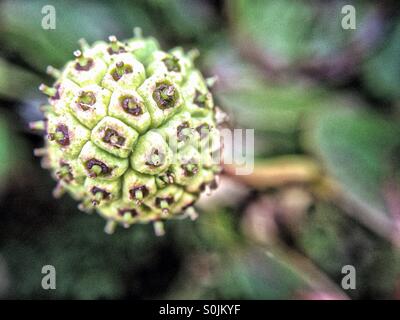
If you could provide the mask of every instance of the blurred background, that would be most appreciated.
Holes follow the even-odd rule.
[[[400,20],[398,1],[182,0],[86,1],[3,1],[0,5],[0,297],[6,299],[147,299],[151,298],[192,299],[399,299],[400,295]],[[202,52],[197,64],[207,76],[215,75],[219,78],[213,90],[218,105],[229,114],[232,128],[255,128],[256,160],[254,174],[235,177],[233,167],[226,167],[219,189],[210,197],[203,197],[197,207],[201,217],[195,222],[189,220],[167,222],[165,237],[155,237],[151,226],[138,225],[126,230],[119,228],[112,237],[103,232],[104,220],[96,215],[89,216],[78,211],[76,202],[67,196],[55,201],[51,193],[55,183],[32,154],[33,149],[42,146],[42,138],[29,132],[28,122],[42,118],[38,108],[46,99],[37,89],[41,82],[52,83],[44,71],[49,64],[59,68],[72,57],[79,38],[84,37],[90,42],[114,35],[121,39],[131,37],[134,26],[141,27],[145,36],[155,36],[166,50],[180,44],[186,49],[197,48]],[[57,290],[46,290],[41,287],[43,265],[54,265],[57,273]],[[341,8],[350,3],[356,8],[356,29],[343,30]],[[53,5],[56,10],[56,30],[44,30],[41,26],[44,5]],[[356,289],[342,289],[343,268],[346,264],[356,268]]]

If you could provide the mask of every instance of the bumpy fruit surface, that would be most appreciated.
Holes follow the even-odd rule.
[[[161,50],[156,40],[152,38],[144,38],[138,32],[134,38],[121,42],[111,35],[108,42],[99,41],[90,46],[82,39],[81,50],[74,51],[75,59],[67,63],[61,72],[49,66],[48,72],[57,79],[52,87],[41,85],[40,89],[49,96],[49,104],[42,107],[45,120],[30,124],[33,129],[44,129],[46,139],[44,148],[36,149],[36,154],[43,157],[42,165],[51,170],[53,176],[58,182],[54,192],[56,197],[66,192],[80,202],[79,209],[89,212],[94,209],[107,220],[106,231],[111,233],[117,224],[127,227],[135,223],[155,222],[157,233],[162,233],[162,220],[185,216],[196,216],[192,206],[202,191],[207,191],[216,187],[220,167],[213,155],[221,149],[212,96],[202,75],[194,66],[195,51],[186,53],[179,47],[166,52]]]

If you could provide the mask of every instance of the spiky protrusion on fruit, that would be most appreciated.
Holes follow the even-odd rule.
[[[45,132],[46,141],[44,147],[35,150],[35,155],[43,157],[42,166],[50,170],[57,181],[54,196],[59,198],[65,191],[80,202],[79,208],[87,213],[95,209],[108,220],[105,231],[111,234],[118,224],[127,227],[135,223],[153,222],[157,236],[164,233],[163,220],[178,217],[197,218],[193,205],[202,191],[208,192],[216,186],[220,165],[214,161],[213,154],[220,149],[217,119],[212,96],[208,88],[216,79],[205,80],[202,75],[194,66],[194,60],[198,55],[197,49],[186,53],[179,47],[166,52],[162,51],[154,38],[142,38],[141,30],[136,28],[134,38],[121,42],[114,36],[109,36],[109,42],[98,41],[91,46],[84,40],[80,40],[80,49],[74,52],[75,59],[67,63],[62,71],[49,66],[46,72],[57,80],[52,87],[42,84],[39,89],[49,97],[49,104],[41,107],[45,120],[31,123],[31,129]]]

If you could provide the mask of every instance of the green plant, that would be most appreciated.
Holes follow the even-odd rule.
[[[195,50],[186,53],[179,47],[166,52],[161,50],[155,38],[142,38],[140,30],[136,30],[135,37],[122,43],[113,36],[109,36],[109,42],[99,41],[90,46],[85,40],[80,41],[81,49],[74,52],[75,60],[69,61],[61,71],[49,66],[48,71],[56,80],[52,88],[42,84],[39,89],[49,96],[49,104],[42,107],[46,121],[31,122],[32,129],[43,129],[47,136],[45,147],[36,150],[35,154],[43,157],[42,166],[51,170],[53,176],[58,182],[54,192],[56,198],[66,191],[80,202],[79,208],[84,211],[90,211],[94,208],[107,219],[106,232],[111,233],[118,223],[128,228],[133,223],[155,222],[156,233],[163,234],[162,220],[180,216],[196,217],[192,206],[202,191],[215,188],[220,167],[213,157],[220,148],[213,98],[201,73],[194,66],[194,60],[197,55]]]

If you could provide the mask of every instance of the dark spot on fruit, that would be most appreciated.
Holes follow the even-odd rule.
[[[177,127],[177,135],[178,141],[181,141],[185,139],[186,137],[186,135],[182,133],[183,129],[185,129],[189,128],[189,123],[187,122],[183,122],[182,124]]]
[[[85,111],[89,110],[91,106],[93,106],[96,102],[96,97],[94,93],[90,91],[82,91],[79,95],[77,101],[76,101],[80,108]]]
[[[120,100],[120,104],[122,108],[125,112],[134,116],[138,116],[142,114],[143,112],[142,104],[134,97],[132,96],[125,96],[127,97],[122,97]]]
[[[207,98],[206,94],[202,94],[201,92],[196,89],[195,96],[193,100],[193,103],[199,107],[201,108],[205,108],[205,106],[206,98]]]
[[[153,98],[157,105],[161,110],[169,109],[174,107],[176,102],[178,98],[178,93],[175,87],[174,86],[167,83],[157,83],[155,91],[153,93]]]
[[[70,140],[68,128],[67,126],[63,124],[59,124],[56,128],[54,133],[51,133],[48,135],[50,140],[54,140],[55,141],[60,145],[64,147],[69,145],[70,144]]]
[[[72,182],[74,178],[71,167],[69,164],[62,161],[60,161],[60,167],[58,171],[56,173],[58,179],[62,180],[67,183],[68,183]]]
[[[93,67],[94,63],[92,58],[88,58],[86,61],[86,63],[82,65],[80,62],[76,62],[75,65],[75,69],[79,71],[87,71],[91,69]]]
[[[126,215],[124,214],[129,214],[133,217],[134,217],[138,216],[138,212],[134,209],[118,209],[118,215],[122,217]]]
[[[181,70],[181,68],[179,64],[179,59],[173,55],[170,55],[162,60],[164,64],[169,72],[173,71],[174,72],[180,72]]]
[[[148,161],[145,162],[146,165],[156,168],[156,167],[160,167],[164,162],[165,155],[157,149],[153,148],[150,153],[149,158],[148,156]]]
[[[200,135],[201,139],[202,139],[206,138],[209,134],[210,130],[210,126],[207,124],[205,123],[201,125],[197,127],[196,126],[196,130]]]
[[[182,211],[184,211],[190,207],[192,207],[194,205],[195,201],[191,201],[191,202],[182,207]]]
[[[60,98],[60,84],[56,84],[54,87],[56,90],[56,92],[54,96],[50,97],[50,100],[59,100]]]
[[[167,205],[171,205],[174,201],[173,197],[172,196],[168,196],[166,197],[158,197],[155,199],[155,203],[158,208],[161,208],[161,202],[164,201],[165,201],[169,204]]]
[[[89,172],[89,176],[93,178],[94,178],[100,175],[108,175],[111,173],[111,169],[105,164],[103,162],[93,158],[89,160],[88,160],[85,165],[87,169]],[[97,169],[95,170],[91,170],[95,168]]]
[[[164,174],[159,176],[159,179],[165,183],[169,184],[173,184],[174,182],[175,177],[173,173],[169,171],[168,171]]]
[[[181,165],[181,167],[184,171],[184,175],[187,177],[192,177],[198,173],[199,169],[197,164],[193,163],[187,163],[189,164],[185,164]]]
[[[111,55],[116,54],[123,53],[127,52],[125,48],[123,46],[119,46],[117,49],[113,49],[111,46],[107,48],[107,52]]]
[[[140,200],[142,199],[137,199],[137,192],[140,191],[142,195],[142,198],[144,198],[148,196],[149,195],[149,191],[147,187],[144,185],[140,186],[138,186],[131,189],[129,191],[131,198],[136,200]]]
[[[95,195],[99,193],[103,194],[102,195],[102,199],[104,200],[109,199],[111,194],[105,190],[101,188],[95,186],[90,189],[92,190],[90,190],[93,195]]]
[[[125,65],[123,61],[117,63],[115,68],[111,71],[111,75],[114,80],[117,81],[121,79],[124,74],[128,74],[133,72],[133,70],[131,66],[129,65]]]
[[[105,142],[111,145],[119,148],[123,146],[125,142],[126,139],[122,136],[115,130],[110,128],[106,128],[104,132],[104,135],[102,139]]]

